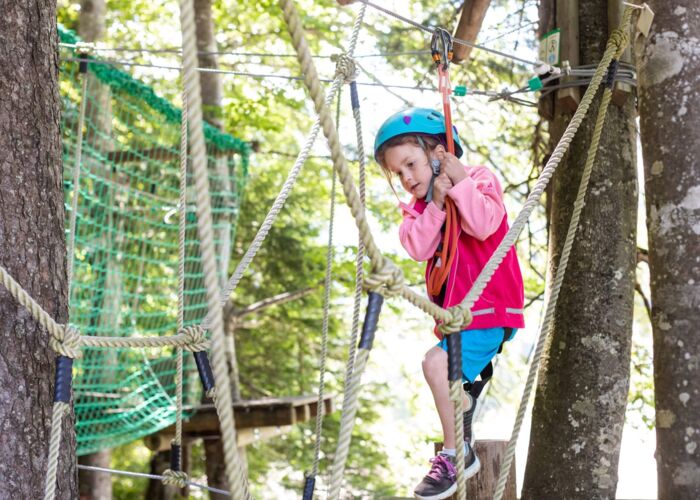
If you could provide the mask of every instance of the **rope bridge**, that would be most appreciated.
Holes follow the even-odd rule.
[[[204,390],[214,399],[223,433],[227,475],[233,498],[249,498],[245,476],[236,450],[231,395],[223,345],[221,305],[236,287],[281,208],[321,127],[330,145],[333,164],[358,227],[363,248],[371,263],[371,274],[364,279],[364,287],[371,291],[365,323],[358,347],[349,357],[339,444],[332,469],[330,498],[338,498],[364,369],[368,358],[383,296],[401,296],[441,322],[441,332],[450,335],[471,322],[470,309],[523,228],[587,112],[607,72],[606,87],[565,248],[572,243],[615,78],[616,61],[629,41],[629,28],[633,7],[626,8],[620,28],[615,30],[577,110],[515,222],[461,304],[445,310],[407,288],[398,267],[382,255],[373,238],[364,214],[364,207],[346,163],[329,106],[343,81],[353,81],[355,68],[352,57],[367,1],[360,8],[347,53],[339,59],[337,73],[327,97],[322,89],[292,0],[279,0],[304,75],[304,79],[319,117],[283,188],[254,241],[227,284],[221,277],[228,254],[220,237],[222,223],[227,237],[235,224],[235,203],[226,197],[242,185],[248,149],[240,142],[202,124],[194,35],[194,16],[191,0],[180,1],[183,35],[184,87],[188,110],[183,114],[133,80],[112,72],[118,84],[109,91],[126,90],[130,101],[111,123],[86,128],[94,134],[76,143],[64,137],[66,151],[77,150],[82,182],[77,172],[69,189],[87,206],[83,207],[73,198],[75,225],[71,221],[70,248],[77,244],[71,299],[74,326],[58,325],[1,266],[0,281],[51,335],[51,345],[59,354],[45,497],[54,498],[61,418],[69,410],[72,360],[76,358],[76,414],[81,396],[96,397],[85,389],[115,384],[115,374],[99,373],[91,357],[111,356],[120,362],[138,358],[128,347],[176,347],[175,355],[151,359],[144,357],[138,367],[161,389],[172,415],[172,403],[164,386],[190,391],[179,355],[179,347],[193,352]],[[186,203],[177,203],[176,196],[184,197],[184,176],[160,172],[153,156],[166,164],[186,154],[186,148],[172,147],[188,130],[195,190],[196,214],[186,213]],[[545,321],[502,473],[508,470],[519,426],[544,341],[567,261],[562,257]],[[163,233],[179,230],[177,224],[168,225],[162,202],[170,198],[172,215],[179,209],[181,218],[197,229],[199,245],[188,253],[186,227],[179,235],[180,270]],[[117,440],[121,432],[117,420],[97,420],[86,435],[102,433]],[[138,130],[125,118],[128,114],[158,113],[163,123],[153,122],[148,130]],[[180,318],[163,313],[173,294],[163,294],[163,290],[180,288]],[[137,142],[127,149],[124,142],[105,143],[105,126]],[[163,480],[183,486],[187,479],[175,463]],[[197,297],[184,297],[182,283],[187,279],[198,279]],[[85,94],[76,120],[81,124],[97,101],[90,101]],[[229,165],[228,177],[209,174],[209,163]],[[76,77],[60,84],[65,96],[77,95]],[[143,400],[126,399],[125,408],[137,414],[146,406]],[[140,93],[155,104],[135,111],[134,93]],[[75,106],[66,105],[64,132],[76,119]],[[354,113],[359,131],[359,101],[356,86],[351,83]],[[232,171],[231,157],[238,153],[243,159],[243,172]],[[460,400],[461,380],[451,380],[451,399]],[[213,369],[208,366],[206,328],[211,336]],[[94,75],[104,83],[100,74],[114,69],[95,64]],[[136,158],[131,161],[116,161],[125,149]],[[465,480],[460,472],[458,495],[465,496]],[[146,131],[158,138],[155,144],[144,144]],[[122,176],[127,168],[134,168],[126,188]],[[181,420],[182,397],[177,396],[177,421]],[[461,418],[455,418],[457,438],[461,439]],[[128,293],[123,290],[126,282],[140,284]],[[83,438],[82,450],[90,450],[91,439]],[[463,455],[458,455],[458,470],[463,471]],[[177,125],[188,123],[188,128],[177,134]],[[99,229],[90,235],[81,231],[91,227]],[[132,200],[140,196],[147,209]],[[148,219],[144,212],[157,213],[161,214]],[[177,329],[176,335],[156,335]],[[123,261],[132,261],[131,267],[121,267]],[[502,495],[501,477],[496,497]],[[77,43],[66,34],[65,43]],[[92,289],[79,283],[97,283]],[[148,418],[142,428],[154,425]],[[111,322],[104,317],[105,311],[112,315]],[[118,414],[124,407],[111,407]],[[451,342],[451,352],[460,350]],[[228,181],[227,189],[216,188]],[[125,398],[143,397],[128,393]],[[365,158],[360,140],[360,157]],[[162,276],[172,275],[172,283]],[[111,298],[105,293],[117,290]]]

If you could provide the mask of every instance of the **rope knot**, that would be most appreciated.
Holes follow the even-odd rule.
[[[188,477],[186,473],[182,471],[174,471],[170,469],[166,469],[163,473],[162,481],[164,485],[168,485],[175,486],[179,488],[183,488],[187,486],[187,481]]]
[[[185,342],[182,346],[183,349],[187,351],[194,352],[206,351],[209,347],[209,342],[206,338],[204,329],[199,325],[191,325],[181,329],[178,333],[185,336]]]
[[[336,62],[336,67],[335,76],[343,75],[345,83],[350,83],[356,79],[358,71],[355,60],[346,54],[335,55],[330,58]]]
[[[609,43],[615,46],[619,52],[629,43],[630,37],[629,33],[619,28],[615,28],[612,32],[609,39]]]
[[[216,387],[212,387],[212,388],[207,391],[206,390],[205,396],[210,399],[216,404],[218,397],[217,390],[216,392]]]
[[[56,352],[61,355],[74,359],[78,359],[82,357],[81,346],[81,335],[78,329],[71,325],[66,325],[62,328],[59,328],[58,334],[50,337],[49,342],[49,346]]]
[[[472,316],[470,310],[461,308],[457,306],[446,309],[451,316],[448,320],[444,321],[438,325],[438,331],[444,335],[445,335],[461,331],[472,322]]]
[[[390,297],[398,295],[401,291],[404,285],[404,279],[402,270],[388,259],[384,258],[380,268],[372,270],[369,276],[365,277],[363,285],[366,290],[382,294],[386,297]]]

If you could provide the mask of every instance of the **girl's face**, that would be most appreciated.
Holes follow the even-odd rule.
[[[432,170],[429,164],[429,160],[424,150],[417,145],[410,143],[400,144],[387,149],[384,155],[385,167],[390,171],[398,176],[404,190],[411,194],[418,199],[424,198],[427,194],[432,176]]]

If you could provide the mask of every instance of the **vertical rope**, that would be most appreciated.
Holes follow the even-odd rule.
[[[178,267],[178,332],[184,328],[184,296],[185,280],[186,215],[187,165],[187,148],[188,140],[187,119],[188,113],[187,96],[183,89],[183,100],[181,124],[180,163],[180,185],[179,210]],[[176,377],[177,388],[176,397],[177,401],[176,420],[176,432],[174,442],[179,447],[182,443],[182,412],[183,390],[183,347],[177,347],[177,373]],[[182,450],[177,448],[178,453]]]
[[[369,356],[369,349],[359,349],[355,363],[355,369],[349,384],[347,384],[345,390],[346,398],[344,401],[343,411],[341,419],[337,448],[331,473],[331,480],[328,498],[332,500],[339,498],[340,490],[349,449],[354,420],[359,404],[358,398],[361,386],[361,378],[366,366]]]
[[[212,227],[213,223],[203,128],[200,82],[197,70],[197,53],[194,16],[193,0],[180,0],[180,16],[182,28],[184,81],[187,96],[190,143],[195,184],[198,232],[201,243],[201,250],[206,288],[212,343],[211,351],[213,364],[213,372],[216,383],[216,396],[214,402],[219,415],[225,459],[226,472],[232,495],[235,499],[248,499],[249,495],[245,473],[237,450],[236,435],[229,375],[225,351],[225,341],[223,329],[223,318],[220,297],[219,283]]]
[[[363,266],[364,260],[364,244],[361,236],[358,230],[358,245],[355,266],[356,270],[355,277],[355,286],[351,332],[346,370],[345,380],[350,381],[354,368],[358,336],[364,272]],[[366,176],[365,172],[366,162],[362,132],[359,99],[357,92],[357,85],[354,80],[350,85],[352,102],[353,115],[355,123],[357,142],[357,149],[359,168],[359,193],[361,206],[363,211],[365,210],[366,186]]]
[[[463,392],[461,380],[449,381],[450,399],[454,405],[455,444],[456,454],[457,482],[457,498],[462,500],[466,499],[465,455],[464,445],[463,422],[462,396]]]
[[[85,121],[86,107],[88,98],[87,94],[88,84],[88,73],[80,71],[82,80],[81,91],[81,101],[78,122],[75,157],[75,161],[73,169],[73,176],[71,210],[69,225],[69,234],[67,252],[68,259],[67,268],[67,278],[69,297],[71,297],[72,280],[74,269],[74,253],[76,234],[78,204],[82,157],[83,130]]]
[[[324,285],[324,296],[322,330],[321,355],[319,370],[319,384],[317,406],[317,412],[315,426],[315,437],[314,459],[311,476],[315,477],[318,473],[320,458],[321,438],[324,413],[324,396],[328,333],[333,256],[333,240],[336,192],[336,172],[332,168],[332,179],[331,198],[329,220],[329,228]],[[336,119],[338,121],[340,114],[341,93],[339,90],[337,98]]]
[[[606,87],[604,91],[599,109],[594,131],[588,151],[586,160],[565,241],[556,273],[536,349],[530,366],[526,383],[520,403],[511,437],[502,463],[494,496],[494,500],[501,500],[504,493],[509,471],[515,452],[515,448],[529,398],[535,381],[540,359],[544,350],[544,346],[551,330],[558,297],[566,271],[570,254],[577,230],[587,191],[607,112],[612,95],[612,88]],[[627,32],[629,28],[632,13],[632,9],[628,7],[624,11],[620,27],[611,36],[605,52],[596,72],[601,74],[608,68],[612,57],[619,58],[628,42]]]
[[[58,460],[59,456],[62,430],[62,424],[63,418],[70,410],[70,406],[64,402],[54,402],[52,410],[52,419],[50,436],[47,473],[45,485],[45,500],[53,500],[55,497]]]

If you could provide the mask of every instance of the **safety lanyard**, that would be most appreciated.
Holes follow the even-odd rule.
[[[427,286],[429,294],[435,297],[439,296],[448,276],[456,255],[460,229],[459,219],[455,204],[450,198],[445,198],[446,219],[443,237],[435,253],[433,266],[427,280]],[[431,49],[432,57],[437,66],[438,76],[438,87],[442,97],[446,133],[447,149],[451,154],[455,154],[454,140],[452,124],[450,100],[451,88],[449,76],[449,64],[452,57],[452,38],[449,32],[441,28],[436,28],[431,41]]]

